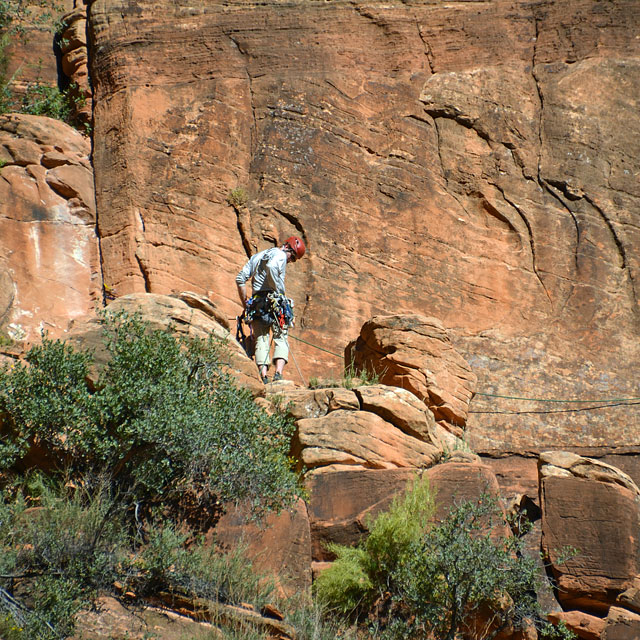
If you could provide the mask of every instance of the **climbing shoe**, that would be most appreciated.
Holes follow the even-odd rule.
[[[263,375],[265,376],[262,376],[262,380],[264,384],[268,384],[269,383],[269,379],[267,375]],[[274,375],[274,379],[275,381],[275,377]]]
[[[274,382],[282,380],[282,374],[280,373],[275,373],[273,379]]]

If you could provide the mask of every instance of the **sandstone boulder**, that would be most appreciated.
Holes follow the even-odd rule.
[[[70,321],[89,314],[102,300],[102,280],[97,236],[93,173],[89,159],[91,152],[91,142],[65,123],[45,117],[20,114],[7,114],[0,117],[0,333],[18,342],[38,340],[41,330],[48,330],[53,337],[60,336]]]
[[[323,389],[302,389],[298,388],[282,390],[278,390],[275,395],[282,398],[282,404],[286,406],[289,414],[296,420],[307,418],[318,418],[338,409],[351,410],[359,410],[361,406],[357,396],[354,391],[340,387]],[[273,397],[273,394],[268,394],[268,397]]]
[[[435,420],[432,413],[426,410],[424,404],[407,390],[383,385],[357,387],[356,392],[363,410],[373,412],[411,436],[424,441],[430,441],[430,433],[435,430]]]
[[[637,488],[619,473],[620,482],[611,482],[612,477],[616,477],[614,470],[606,468],[603,475],[600,465],[593,465],[592,461],[569,454],[551,456],[545,455],[544,460],[554,459],[559,465],[553,466],[541,463],[540,497],[542,512],[542,547],[557,581],[559,601],[567,608],[598,612],[604,611],[615,602],[618,595],[630,588],[639,571],[639,545],[637,532],[640,526],[640,514]],[[586,477],[585,468],[596,470],[595,477]],[[576,553],[565,560],[567,549],[574,549]],[[571,469],[577,469],[580,475],[574,475]]]
[[[264,394],[264,386],[257,376],[257,370],[254,364],[245,354],[241,347],[230,335],[228,330],[224,327],[211,315],[202,310],[207,305],[203,299],[195,308],[177,297],[143,293],[124,296],[113,301],[107,307],[110,312],[125,312],[131,315],[137,313],[154,328],[165,329],[171,328],[178,333],[203,338],[213,334],[224,342],[223,357],[227,359],[229,369],[236,377],[239,385],[246,387],[256,396]],[[105,361],[106,355],[102,341],[101,325],[97,317],[93,315],[73,323],[69,330],[68,337],[71,342],[80,346],[94,350],[97,365]]]
[[[571,631],[579,638],[583,640],[601,640],[603,631],[607,625],[606,621],[602,618],[579,611],[560,611],[551,613],[548,618],[552,623],[557,624],[563,621],[567,628]]]
[[[468,406],[475,389],[476,376],[466,362],[453,346],[442,323],[435,319],[417,315],[397,315],[393,316],[376,316],[364,324],[357,340],[346,349],[346,360],[354,364],[356,370],[368,370],[378,374],[382,383],[408,390],[425,403],[438,421],[443,421],[454,429],[464,427],[467,419]]]
[[[297,429],[292,444],[292,452],[307,469],[334,464],[345,464],[358,465],[368,468],[388,469],[405,467],[418,468],[427,468],[436,463],[441,456],[441,451],[432,445],[409,436],[393,425],[372,412],[338,409],[323,417],[302,419],[297,422]]]
[[[640,615],[618,607],[611,607],[606,618],[606,626],[600,640],[637,640],[640,636]]]
[[[231,506],[218,522],[215,529],[215,543],[224,549],[230,549],[242,544],[246,549],[246,555],[258,572],[275,578],[281,596],[289,597],[307,590],[311,585],[311,543],[309,519],[304,501],[299,500],[293,507],[278,514],[270,514],[257,524],[248,520],[248,511],[240,506],[235,507]]]
[[[570,452],[562,451],[541,452],[539,459],[539,469],[541,478],[554,476],[559,477],[578,477],[611,484],[616,484],[627,489],[640,498],[640,489],[630,476],[614,466],[592,458],[586,458]]]
[[[388,508],[394,496],[405,489],[415,471],[408,469],[396,469],[374,470],[343,467],[339,468],[316,468],[305,475],[305,485],[310,494],[308,508],[311,533],[312,556],[315,563],[333,559],[333,555],[326,548],[327,543],[332,542],[345,545],[354,545],[367,533],[369,520]]]

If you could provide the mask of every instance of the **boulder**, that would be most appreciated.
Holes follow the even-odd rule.
[[[633,581],[630,587],[619,595],[617,599],[617,602],[620,606],[640,614],[640,575],[633,580]]]
[[[610,482],[610,474],[606,473],[606,481],[574,476],[568,468],[554,467],[559,473],[542,475],[540,489],[542,516],[542,547],[558,585],[558,598],[565,608],[578,609],[600,613],[616,602],[617,596],[631,587],[639,568],[638,531],[640,524],[637,492],[620,484]],[[575,555],[567,557],[567,550],[575,549]]]
[[[432,412],[436,420],[442,421],[454,429],[464,427],[467,419],[469,404],[475,390],[476,376],[467,363],[454,347],[442,323],[438,320],[418,315],[394,315],[390,316],[376,316],[364,324],[357,340],[348,346],[345,355],[347,362],[352,362],[356,369],[375,372],[383,384],[408,390],[424,403]]]
[[[302,389],[298,388],[279,390],[274,394],[268,392],[266,397],[271,398],[277,397],[287,409],[288,413],[296,420],[322,417],[335,410],[340,409],[358,411],[361,407],[357,395],[351,390],[341,387],[321,389]]]
[[[301,419],[297,423],[297,429],[292,444],[292,452],[307,469],[334,464],[351,464],[370,468],[389,469],[402,467],[425,468],[432,466],[440,459],[442,452],[434,446],[407,435],[399,429],[376,414],[370,412],[340,409],[328,413],[325,417]]]
[[[216,318],[202,310],[206,305],[202,299],[196,308],[177,297],[143,293],[124,296],[110,302],[107,308],[112,313],[125,312],[131,315],[137,313],[154,328],[163,329],[171,329],[180,334],[203,338],[213,334],[224,342],[223,354],[229,369],[237,379],[238,384],[249,389],[254,396],[264,395],[264,386],[258,377],[255,365],[246,355],[238,343],[233,339],[228,330],[219,323]],[[104,362],[107,354],[102,343],[102,331],[99,319],[94,314],[73,323],[69,329],[68,338],[70,342],[84,348],[94,349],[97,367]]]
[[[551,451],[541,453],[539,459],[539,471],[542,478],[554,476],[561,477],[578,477],[606,483],[614,484],[624,487],[640,498],[640,489],[629,475],[614,466],[592,458],[586,458],[570,452],[562,451]]]
[[[357,387],[355,392],[359,399],[362,410],[373,412],[400,429],[405,433],[423,441],[431,442],[430,433],[435,430],[435,420],[432,413],[426,410],[424,404],[408,390],[384,385],[373,385]]]
[[[166,607],[156,607],[132,608],[114,597],[102,596],[97,599],[96,608],[86,611],[82,611],[77,614],[77,627],[70,640],[110,640],[117,638],[132,640],[144,640],[151,635],[168,640],[182,640],[186,637],[215,637],[215,629],[209,622],[198,622]]]
[[[48,331],[53,338],[61,336],[70,321],[85,316],[102,302],[102,279],[97,235],[93,172],[89,159],[91,152],[90,141],[65,123],[45,117],[22,114],[6,114],[0,117],[0,334],[17,342],[29,343],[37,340],[42,330]]]
[[[640,636],[640,615],[618,607],[611,607],[606,618],[606,626],[600,640],[637,640]]]
[[[602,618],[579,611],[560,611],[554,612],[548,615],[549,621],[555,624],[562,622],[581,640],[601,640],[603,631],[608,623]]]

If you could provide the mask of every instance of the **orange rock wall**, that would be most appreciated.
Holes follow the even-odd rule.
[[[600,455],[640,451],[640,434],[629,405],[584,411],[585,405],[531,403],[483,395],[584,399],[638,397],[638,222],[640,131],[636,99],[640,88],[640,17],[635,1],[391,3],[374,2],[202,3],[192,7],[172,2],[95,0],[88,8],[90,74],[94,91],[94,167],[104,283],[119,296],[132,292],[210,291],[228,317],[238,312],[233,279],[248,254],[294,232],[308,241],[309,255],[288,270],[288,290],[296,302],[298,326],[293,335],[338,355],[371,316],[384,313],[418,313],[440,319],[479,379],[466,428],[473,450],[490,455],[562,447]],[[341,358],[292,340],[294,354],[304,376],[340,374]],[[226,201],[234,187],[247,191],[247,206],[234,208]],[[288,377],[299,378],[290,364]]]

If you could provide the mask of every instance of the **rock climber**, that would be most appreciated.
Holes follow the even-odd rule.
[[[275,365],[274,382],[282,379],[283,371],[289,356],[288,337],[287,330],[293,323],[292,302],[285,296],[285,273],[287,263],[296,261],[304,256],[306,249],[304,242],[298,237],[292,235],[279,247],[273,247],[253,255],[237,275],[236,282],[238,292],[244,311],[245,319],[250,323],[255,340],[255,359],[262,380],[265,384],[269,382],[268,376],[270,348],[270,335],[272,332],[274,345],[273,364]],[[248,299],[246,283],[251,278],[252,298]]]

